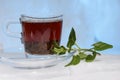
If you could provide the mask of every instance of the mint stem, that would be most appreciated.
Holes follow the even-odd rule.
[[[80,51],[81,49],[77,43],[75,43],[76,46]]]

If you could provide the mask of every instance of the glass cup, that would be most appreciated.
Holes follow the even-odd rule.
[[[63,17],[62,15],[53,17],[49,17],[43,18],[33,17],[22,15],[21,14],[20,21],[22,29],[21,36],[22,43],[24,44],[24,48],[26,57],[28,57],[32,55],[33,56],[48,55],[53,55],[53,54],[52,50],[54,46],[53,43],[54,41],[58,43],[59,44],[60,44],[61,36],[62,28],[62,24],[63,20],[62,17]],[[9,29],[11,24],[15,24],[13,23],[9,23],[7,26],[7,33],[10,35],[15,36],[12,34],[14,33],[9,30],[11,29]]]
[[[6,63],[11,66],[18,68],[30,69],[39,68],[45,68],[54,66],[65,61],[69,61],[75,52],[75,51],[61,55],[54,54],[52,50],[54,46],[54,42],[60,44],[61,39],[62,27],[63,20],[62,17],[63,17],[62,15],[53,17],[47,17],[43,18],[33,17],[22,15],[20,18],[20,22],[10,22],[7,24],[6,31],[8,35],[16,38],[20,38],[22,43],[24,46],[24,52],[22,48],[18,49],[18,53],[14,52],[10,54],[7,54],[3,55],[2,61]],[[19,34],[17,33],[19,32],[15,32],[11,31],[15,29],[12,28],[17,24],[21,24],[21,30]],[[16,28],[20,29],[19,27]],[[14,50],[16,49],[14,48],[13,48]],[[8,56],[9,55],[11,56]]]

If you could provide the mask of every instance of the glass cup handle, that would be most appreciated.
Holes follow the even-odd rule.
[[[20,24],[20,22],[16,22],[14,21],[12,22],[8,22],[7,26],[6,27],[6,32],[8,36],[16,38],[20,38],[21,39],[21,43],[23,43],[23,41],[22,32],[18,33],[20,32],[14,32],[10,30],[10,26],[13,27],[10,25]]]
[[[12,28],[11,24],[12,25],[20,24],[20,22],[14,22],[16,21],[12,22],[8,22],[7,26],[6,27],[6,32],[8,36],[16,38],[20,38],[22,36],[20,34],[22,33],[16,32],[14,32],[10,30],[10,25]]]

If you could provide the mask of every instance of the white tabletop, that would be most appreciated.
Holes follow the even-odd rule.
[[[97,58],[94,62],[90,63],[86,63],[83,61],[78,65],[77,66],[65,67],[64,66],[65,63],[62,63],[56,66],[42,69],[24,69],[14,68],[8,65],[6,65],[0,62],[0,80],[120,80],[120,55],[116,55],[106,54],[108,55],[103,54],[102,56],[97,57]]]

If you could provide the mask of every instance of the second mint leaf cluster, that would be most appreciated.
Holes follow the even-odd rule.
[[[72,28],[68,39],[67,47],[62,46],[58,45],[55,41],[54,44],[53,52],[57,54],[58,55],[62,55],[68,52],[69,53],[72,51],[78,51],[78,53],[74,55],[73,56],[71,62],[66,65],[67,66],[75,65],[79,64],[81,60],[85,60],[87,62],[91,62],[95,60],[96,56],[96,55],[100,55],[99,51],[102,51],[108,49],[113,48],[113,46],[104,42],[100,42],[102,41],[92,44],[92,48],[88,49],[84,49],[78,46],[78,44],[76,42],[76,34],[74,28]],[[74,45],[74,49],[73,47]]]

